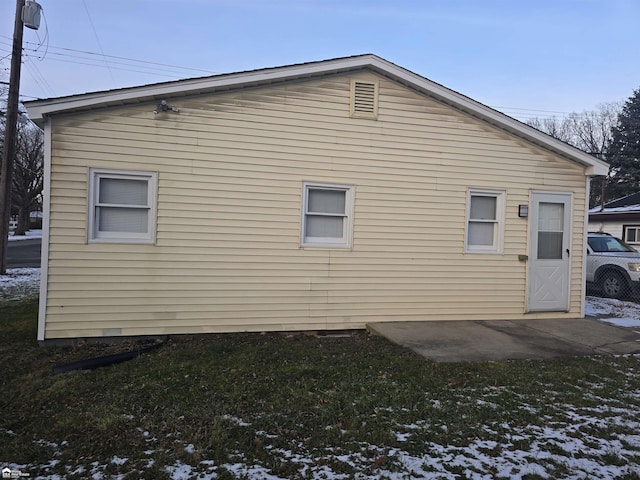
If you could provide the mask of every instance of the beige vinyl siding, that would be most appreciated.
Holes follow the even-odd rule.
[[[166,99],[181,112],[153,115],[153,103],[53,117],[51,212],[46,338],[240,331],[361,328],[368,322],[398,320],[516,319],[525,316],[527,264],[518,260],[518,254],[528,254],[528,220],[518,218],[518,204],[528,204],[532,189],[573,193],[573,252],[582,251],[585,184],[583,169],[380,76],[362,73],[189,98]],[[154,245],[126,244],[87,244],[87,180],[89,167],[158,172],[157,239]],[[355,185],[352,247],[348,249],[300,247],[302,182]],[[467,188],[502,190],[506,192],[504,244],[503,254],[464,254]],[[353,78],[379,81],[378,119],[350,118],[350,83]],[[573,255],[571,270],[571,312],[527,314],[527,318],[574,317],[580,314],[581,255]]]

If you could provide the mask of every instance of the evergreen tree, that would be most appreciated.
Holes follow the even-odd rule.
[[[610,164],[610,176],[606,194],[607,200],[611,200],[640,191],[640,89],[637,89],[624,105],[621,112],[618,116],[617,124],[612,128],[611,140],[607,147],[605,158]]]

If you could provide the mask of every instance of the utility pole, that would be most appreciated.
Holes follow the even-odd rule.
[[[7,253],[10,215],[11,211],[11,198],[13,171],[16,149],[16,141],[18,110],[20,77],[22,53],[23,32],[22,11],[24,4],[24,0],[17,0],[15,18],[9,87],[5,131],[4,144],[0,174],[0,275],[6,274]]]

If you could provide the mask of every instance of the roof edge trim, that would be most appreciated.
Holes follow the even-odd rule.
[[[586,153],[487,106],[373,54],[365,54],[356,56],[234,73],[148,85],[34,101],[24,102],[31,118],[39,124],[45,116],[101,105],[124,104],[134,101],[138,102],[165,96],[213,91],[226,88],[254,86],[300,78],[337,73],[363,68],[369,68],[437,99],[444,103],[478,118],[499,128],[579,164],[585,167],[585,176],[607,175],[609,168],[608,164]]]

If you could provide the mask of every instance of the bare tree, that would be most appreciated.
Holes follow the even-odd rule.
[[[18,214],[18,220],[15,235],[23,235],[30,227],[30,213],[35,210],[39,210],[42,204],[43,172],[44,133],[32,123],[19,125],[18,132],[16,154],[12,187],[12,205]]]
[[[541,119],[535,118],[527,122],[531,126],[546,133],[602,160],[607,161],[605,153],[608,146],[612,139],[612,128],[617,124],[618,116],[622,109],[622,102],[613,102],[598,105],[596,110],[579,113],[572,113],[564,118],[550,117]],[[591,184],[590,207],[602,204],[606,201],[606,187],[611,181],[611,169],[608,175],[592,178]]]
[[[552,117],[545,117],[541,118],[537,117],[528,120],[527,124],[559,140],[561,140],[572,145],[574,145],[573,141],[574,137],[571,127],[571,123],[565,119],[554,116]]]

